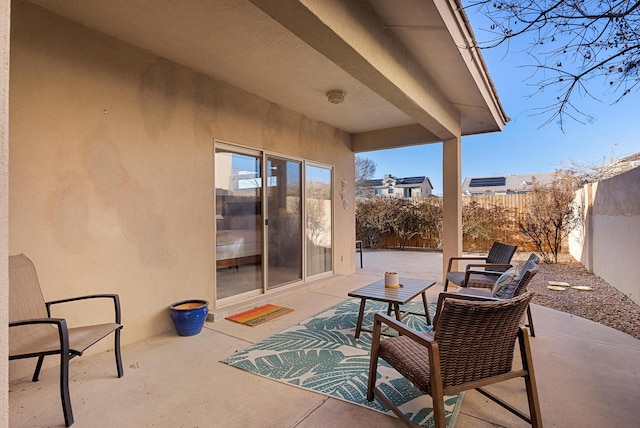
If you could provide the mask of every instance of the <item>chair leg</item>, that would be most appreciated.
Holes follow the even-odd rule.
[[[69,392],[69,356],[68,352],[61,352],[60,379],[60,391],[63,411],[65,422],[65,426],[68,427],[74,423],[74,419],[72,411],[71,402]]]
[[[120,335],[121,329],[117,329],[115,332],[114,347],[114,351],[115,355],[116,363],[118,378],[121,378],[123,375],[123,370],[121,354],[120,343]]]
[[[378,360],[378,356],[381,332],[381,323],[374,321],[373,338],[371,349],[370,365],[369,370],[367,392],[367,400],[371,402],[377,397],[380,401],[398,417],[402,423],[408,427],[416,428],[420,428],[418,425],[414,424],[402,413],[398,407],[393,404],[389,398],[376,387]],[[436,427],[446,428],[445,425],[436,425]]]
[[[438,344],[435,342],[428,349],[429,363],[430,369],[429,373],[431,386],[431,393],[434,416],[433,417],[436,428],[446,428],[446,423],[444,403],[444,392],[442,384],[440,357]]]
[[[419,425],[412,423],[410,419],[408,419],[406,415],[402,413],[398,407],[394,405],[388,397],[384,395],[380,389],[374,388],[375,395],[387,408],[393,412],[404,425],[410,428],[422,428]],[[437,425],[436,423],[436,428],[446,428],[446,425]]]
[[[38,358],[38,359],[34,373],[32,378],[32,382],[35,382],[39,380],[39,373],[40,373],[44,358],[44,355],[40,355]]]
[[[526,333],[526,330],[521,329],[518,335],[523,369],[527,371],[527,375],[524,377],[529,407],[531,424],[533,428],[542,427],[542,421],[539,401],[537,391],[537,387],[534,370],[532,357],[529,340]]]
[[[531,337],[535,337],[535,333],[533,323],[530,306],[529,304],[527,307],[526,314],[527,312],[527,321],[528,321],[527,325],[529,328]]]
[[[374,390],[376,382],[377,372],[377,366],[378,364],[377,357],[373,358],[373,356],[370,362],[369,376],[368,377],[367,396],[367,400],[370,402],[374,400]]]
[[[370,355],[370,364],[368,377],[367,398],[368,401],[374,401],[374,391],[377,377],[378,355],[380,341],[381,327],[381,323],[376,321],[374,317],[374,324],[371,348]]]
[[[531,422],[532,427],[535,428],[542,427],[542,421],[539,401],[535,384],[535,379],[531,380],[531,373],[530,376],[525,377],[525,381],[529,406]]]
[[[531,418],[527,415],[504,400],[482,388],[476,388],[476,392],[477,391],[494,402],[523,420],[529,423],[531,422]]]
[[[444,292],[447,292],[448,288],[448,286],[449,280],[447,279],[445,279],[444,290]]]
[[[432,394],[432,402],[434,415],[433,417],[436,428],[446,428],[446,424],[444,402],[444,396],[441,393],[437,394]]]

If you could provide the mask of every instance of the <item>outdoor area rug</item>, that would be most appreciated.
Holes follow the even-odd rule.
[[[250,326],[255,326],[291,312],[294,309],[268,304],[236,314],[226,317],[225,319]]]
[[[384,405],[376,400],[369,403],[366,399],[367,382],[370,356],[371,334],[363,332],[358,340],[354,338],[360,299],[348,299],[281,332],[264,339],[247,348],[236,353],[221,362],[264,377],[327,395],[331,397],[367,407],[386,414],[393,415]],[[377,386],[415,423],[427,427],[433,427],[431,400],[429,396],[423,394],[384,361],[379,359]],[[453,427],[463,398],[463,394],[445,397],[447,427]],[[367,301],[363,326],[371,327],[375,312],[386,311],[387,305],[381,302]],[[406,324],[420,331],[427,330],[425,316],[408,315],[404,320]],[[421,302],[407,305],[411,312],[424,312]],[[428,304],[433,318],[436,304]]]

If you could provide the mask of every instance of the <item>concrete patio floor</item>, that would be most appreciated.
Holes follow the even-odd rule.
[[[429,291],[430,302],[442,291],[441,278],[442,254],[429,252],[364,251],[364,270],[358,267],[355,275],[333,277],[318,281],[304,288],[268,297],[268,302],[294,308],[293,312],[259,326],[249,327],[227,321],[223,316],[258,304],[215,312],[215,322],[207,322],[201,334],[183,338],[172,332],[122,347],[125,375],[120,380],[116,376],[112,352],[93,354],[72,360],[70,371],[70,391],[75,419],[74,427],[315,427],[402,427],[397,419],[351,404],[251,374],[218,362],[231,354],[345,299],[348,292],[381,278],[384,271],[392,269],[400,272],[401,276],[436,279],[439,283]],[[640,417],[640,341],[628,335],[587,320],[539,306],[532,306],[537,335],[531,341],[543,422],[548,427],[637,427]],[[9,385],[10,424],[11,428],[64,426],[58,390],[58,370],[49,369],[42,372],[38,383],[26,381]],[[519,427],[528,425],[473,390],[465,395],[456,427]],[[494,392],[513,401],[523,410],[527,409],[523,381],[514,380],[493,388]]]

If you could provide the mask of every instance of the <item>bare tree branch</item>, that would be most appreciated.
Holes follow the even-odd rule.
[[[489,19],[489,28],[482,28],[490,36],[485,40],[480,40],[477,47],[484,49],[506,46],[507,54],[513,49],[511,42],[516,39],[525,42],[522,46],[535,61],[529,66],[538,70],[543,76],[532,85],[538,88],[532,94],[540,94],[548,89],[555,88],[559,94],[551,105],[538,109],[537,114],[548,116],[544,124],[557,120],[562,129],[566,118],[579,121],[588,120],[590,116],[576,108],[578,101],[586,96],[600,100],[611,99],[611,104],[616,103],[640,87],[640,0],[471,0],[464,7],[470,13],[481,13]]]
[[[371,188],[368,184],[368,180],[372,179],[377,167],[375,163],[372,159],[358,155],[355,156],[355,185],[356,197],[369,197],[373,196],[373,192]]]

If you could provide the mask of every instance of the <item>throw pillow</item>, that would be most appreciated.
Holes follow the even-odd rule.
[[[503,273],[496,281],[492,289],[491,293],[493,297],[503,297],[506,291],[506,287],[517,275],[515,268],[511,268]]]

